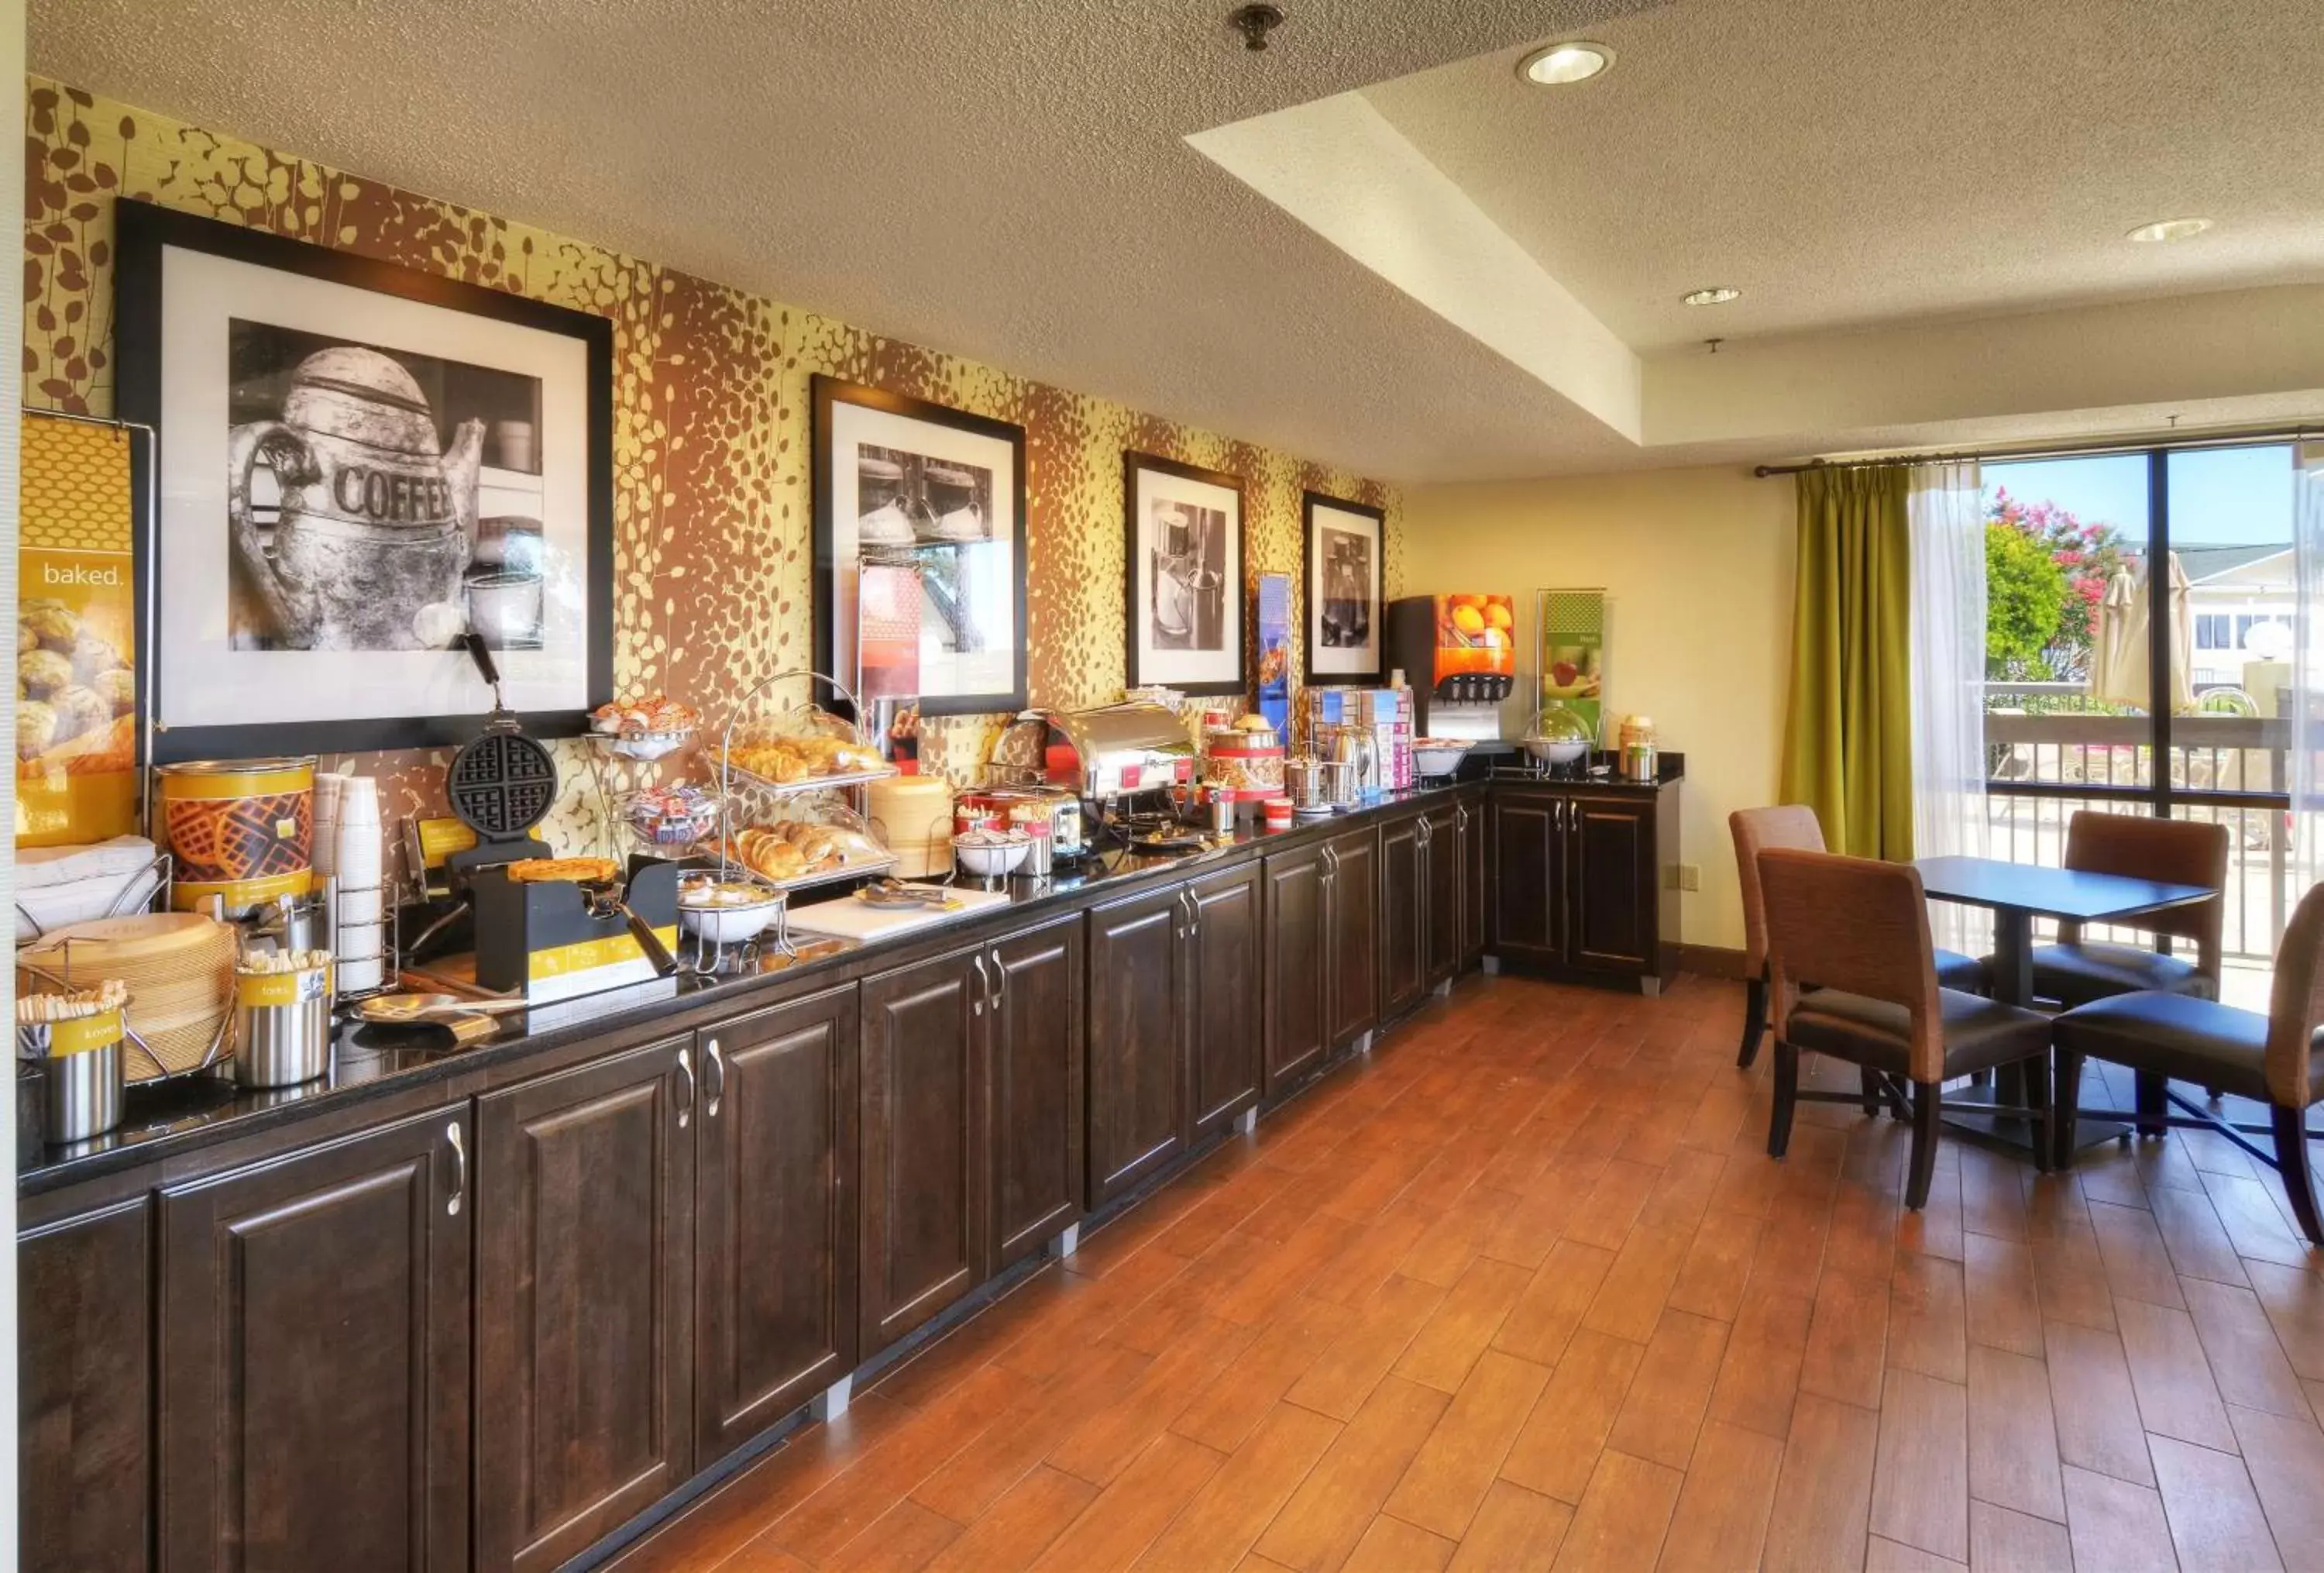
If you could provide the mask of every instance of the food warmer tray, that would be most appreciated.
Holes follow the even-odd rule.
[[[899,775],[899,771],[892,766],[874,771],[860,771],[824,776],[811,776],[794,782],[778,782],[746,769],[730,760],[726,763],[732,775],[753,789],[777,795],[794,795],[818,791],[835,790],[866,783]]]

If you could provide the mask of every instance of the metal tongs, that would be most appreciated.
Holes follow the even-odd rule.
[[[951,891],[940,886],[906,884],[890,877],[882,877],[869,884],[859,892],[859,899],[871,905],[888,908],[943,908],[954,899]]]

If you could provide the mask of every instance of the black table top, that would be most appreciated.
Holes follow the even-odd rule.
[[[2126,918],[2210,899],[2218,893],[2206,887],[1969,856],[1939,856],[1915,860],[1927,897],[1974,906],[2075,921],[2094,921]]]

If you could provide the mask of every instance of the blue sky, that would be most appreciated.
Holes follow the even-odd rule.
[[[2292,541],[2293,499],[2292,449],[2287,445],[2256,448],[2175,452],[2169,460],[2172,533],[2175,544],[2250,544]],[[2052,501],[2087,521],[2114,523],[2128,539],[2144,540],[2147,532],[2146,459],[2136,454],[2006,463],[1987,461],[1981,471],[1987,492],[2002,486],[2024,502]]]

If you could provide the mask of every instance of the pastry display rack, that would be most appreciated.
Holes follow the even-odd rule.
[[[723,808],[717,845],[720,870],[740,869],[766,879],[784,893],[888,873],[899,861],[870,828],[861,788],[899,773],[849,722],[813,703],[813,684],[826,686],[849,710],[860,713],[862,707],[851,690],[827,675],[799,668],[769,676],[742,695],[724,727],[720,745],[718,795]],[[797,847],[822,844],[812,833],[820,829],[841,851],[839,861],[790,874],[773,873],[742,856],[742,838],[753,830]],[[806,679],[810,686],[810,700],[760,720],[744,722],[752,706],[778,683]],[[738,823],[738,804],[750,796],[777,800],[783,811],[769,825]],[[852,795],[847,806],[815,800],[816,793]],[[819,761],[836,764],[825,773],[813,773]]]

